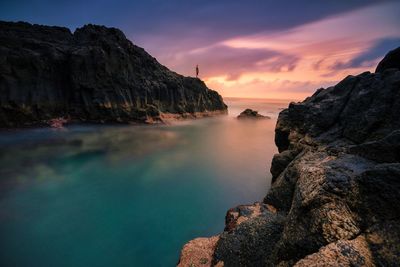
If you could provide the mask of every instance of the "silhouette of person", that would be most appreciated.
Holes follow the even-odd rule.
[[[200,66],[196,65],[196,78],[198,78],[199,72],[199,67]]]

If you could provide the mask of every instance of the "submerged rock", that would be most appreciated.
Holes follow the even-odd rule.
[[[357,76],[349,76],[335,86],[325,89],[321,89],[301,103],[292,103],[280,113],[277,123],[275,141],[280,153],[273,157],[271,172],[273,176],[272,185],[262,204],[271,208],[261,210],[259,202],[252,208],[240,206],[230,210],[236,212],[228,218],[233,218],[239,213],[250,213],[255,216],[249,216],[240,224],[227,220],[225,231],[220,235],[214,251],[213,263],[225,263],[225,266],[397,266],[400,261],[400,121],[400,70],[398,65],[392,64],[387,68],[378,68],[377,73],[363,73]],[[384,60],[392,60],[392,51]]]
[[[158,121],[171,117],[195,117],[222,113],[226,113],[227,107],[218,93],[207,88],[204,82],[196,78],[185,77],[169,70],[160,64],[143,49],[132,44],[119,29],[88,24],[72,33],[67,28],[36,25],[20,22],[0,22],[0,127],[17,127],[29,125],[47,124],[50,119],[62,117],[67,118],[71,121],[112,122],[145,122]]]
[[[251,109],[245,109],[244,111],[239,114],[237,118],[240,119],[248,119],[246,118],[255,119],[270,119],[270,117],[259,114],[258,111],[255,111]]]

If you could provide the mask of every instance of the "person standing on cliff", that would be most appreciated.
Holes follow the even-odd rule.
[[[196,68],[196,78],[198,78],[199,72],[199,67],[197,63]]]

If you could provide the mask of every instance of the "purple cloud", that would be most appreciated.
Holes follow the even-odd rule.
[[[168,58],[163,58],[162,60],[167,61],[173,69],[179,72],[184,73],[191,69],[197,64],[199,64],[201,76],[209,77],[216,76],[227,76],[227,80],[237,80],[243,73],[250,72],[288,72],[294,70],[299,59],[296,56],[284,54],[276,51],[263,49],[234,48],[223,45],[217,45],[208,48],[188,52],[177,55],[173,55]]]
[[[353,58],[349,61],[345,62],[337,62],[330,67],[333,71],[341,70],[351,68],[364,67],[371,64],[371,62],[374,67],[376,61],[382,58],[389,51],[400,46],[400,38],[388,38],[379,40],[372,46],[367,50],[359,54]]]

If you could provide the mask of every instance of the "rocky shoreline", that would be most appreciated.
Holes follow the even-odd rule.
[[[72,33],[68,28],[37,25],[21,22],[0,22],[0,104],[0,128],[45,126],[56,119],[72,122],[113,123],[146,123],[163,122],[163,118],[169,117],[182,118],[194,118],[227,113],[227,107],[218,93],[208,88],[200,79],[183,76],[171,71],[159,63],[143,49],[131,43],[119,29],[95,25],[86,25]]]
[[[279,150],[272,160],[271,172],[273,176],[271,188],[262,203],[239,206],[228,211],[225,230],[217,236],[192,240],[182,248],[179,266],[397,266],[400,261],[400,85],[400,47],[389,53],[379,64],[375,73],[366,72],[356,76],[349,76],[333,87],[318,90],[310,97],[299,103],[292,103],[280,113],[276,127],[275,142]]]

